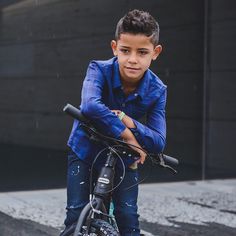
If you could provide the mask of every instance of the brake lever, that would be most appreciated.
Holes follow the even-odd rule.
[[[174,173],[175,174],[179,173],[176,171],[178,170],[176,170],[172,167],[168,165],[164,164],[160,164],[160,166],[168,169]]]
[[[86,136],[93,142],[98,144],[102,144],[106,146],[110,146],[109,145],[106,141],[101,138],[95,127],[92,127],[88,125],[85,123],[81,123],[80,125],[86,132]]]
[[[153,160],[154,163],[159,165],[164,168],[166,168],[173,172],[175,174],[177,174],[177,170],[176,170],[172,167],[169,165],[165,164],[165,162],[162,155],[158,155],[159,159],[159,161],[158,161],[154,159]]]

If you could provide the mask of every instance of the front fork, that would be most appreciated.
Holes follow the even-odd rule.
[[[113,188],[114,182],[115,169],[114,169],[117,159],[117,157],[110,151],[107,155],[107,157],[105,165],[101,170],[99,175],[98,178],[96,185],[94,189],[94,193],[95,197],[98,196],[103,198],[104,200],[105,201],[110,200],[111,193]]]
[[[98,179],[96,185],[94,189],[94,194],[95,198],[100,198],[102,199],[106,209],[106,214],[107,214],[111,217],[108,217],[110,222],[114,227],[118,229],[116,223],[114,219],[113,211],[114,207],[112,201],[111,196],[114,184],[115,168],[114,168],[117,161],[117,156],[112,153],[114,152],[110,151],[107,155],[107,157],[105,165],[101,170],[99,174]]]

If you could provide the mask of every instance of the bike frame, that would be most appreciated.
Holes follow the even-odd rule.
[[[109,220],[109,214],[108,216],[110,202],[111,198],[115,173],[115,166],[117,162],[117,158],[118,158],[117,154],[113,152],[111,148],[110,148],[109,152],[108,152],[105,164],[101,169],[99,174],[97,180],[95,187],[93,191],[93,199],[86,205],[82,211],[78,220],[77,226],[74,233],[75,236],[79,235],[86,220],[87,230],[89,230],[90,226],[90,222],[93,217],[92,214],[95,214],[100,215],[101,218],[105,216],[106,216],[106,220]]]

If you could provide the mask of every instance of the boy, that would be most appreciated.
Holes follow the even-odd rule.
[[[166,93],[166,87],[156,75],[152,71],[148,69],[152,61],[156,59],[162,51],[162,47],[158,44],[159,36],[159,25],[149,13],[137,10],[133,10],[129,12],[118,22],[115,35],[115,40],[112,40],[111,45],[112,50],[115,57],[106,61],[92,61],[89,65],[82,89],[82,99],[80,108],[83,114],[93,122],[100,131],[109,136],[122,139],[129,143],[145,149],[150,152],[158,153],[162,151],[165,145],[166,129],[165,115]],[[72,131],[68,143],[71,150],[68,156],[67,216],[65,220],[66,229],[60,234],[62,236],[71,231],[72,226],[77,220],[82,209],[89,201],[89,169],[94,158],[101,148],[88,140],[82,130],[80,129],[78,121],[74,121]],[[136,186],[127,190],[128,187],[137,183],[137,163],[144,163],[146,156],[144,152],[137,148],[141,158],[137,161],[133,160],[131,165],[126,163],[126,175],[121,185],[113,193],[114,213],[121,236],[136,236],[140,235],[137,208],[138,186]],[[148,116],[146,126],[136,120],[144,116]],[[121,171],[117,169],[116,174],[118,177],[122,175]]]

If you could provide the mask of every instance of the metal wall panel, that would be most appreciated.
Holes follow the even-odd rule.
[[[236,134],[236,98],[235,94],[236,88],[236,69],[235,58],[236,52],[235,48],[236,30],[236,6],[235,1],[231,0],[222,1],[217,0],[215,1],[209,1],[209,53],[209,61],[208,94],[209,99],[208,122],[207,158],[207,168],[206,172],[208,177],[221,176],[235,176],[236,170],[236,161],[235,160],[236,146],[234,142]]]
[[[158,60],[153,63],[152,68],[168,86],[167,119],[168,131],[166,153],[180,158],[182,175],[177,178],[201,178],[200,171],[202,164],[202,150],[204,59],[204,1],[186,0],[179,2],[169,0],[131,1],[125,0],[117,1],[103,0],[99,1],[49,0],[32,1],[28,0],[13,1],[1,1],[0,6],[0,133],[1,156],[10,155],[12,161],[8,163],[8,168],[0,167],[4,177],[4,169],[22,167],[18,174],[18,178],[29,169],[20,160],[32,164],[29,160],[34,159],[33,150],[38,153],[42,149],[42,158],[37,158],[38,166],[43,165],[53,166],[55,163],[65,170],[65,160],[57,151],[64,153],[68,136],[73,121],[62,113],[62,108],[65,103],[70,102],[76,105],[80,104],[80,91],[88,63],[93,59],[107,59],[112,57],[110,42],[114,36],[115,26],[120,17],[124,15],[129,9],[137,8],[149,11],[158,21],[161,29],[160,42],[163,46],[163,51]],[[207,55],[207,93],[206,160],[208,177],[221,177],[225,173],[235,173],[233,154],[236,150],[232,140],[235,134],[235,82],[234,41],[236,35],[235,18],[235,4],[232,0],[220,1],[209,1],[207,12],[209,19],[207,27],[208,50]],[[197,170],[195,175],[190,174],[195,169]],[[226,153],[223,161],[222,156]],[[45,157],[51,155],[50,159]]]

